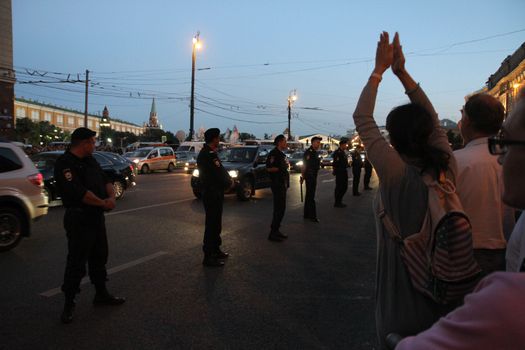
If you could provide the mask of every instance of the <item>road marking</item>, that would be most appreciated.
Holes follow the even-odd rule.
[[[108,275],[110,275],[121,271],[140,264],[164,255],[169,253],[164,251],[160,251],[153,254],[143,257],[121,265],[112,268],[106,271]],[[56,295],[62,293],[61,288],[57,287],[41,293],[39,295],[46,297],[51,297]],[[81,285],[87,284],[89,281],[89,277],[84,277],[81,281]]]
[[[176,204],[196,199],[194,197],[190,197],[190,198],[183,199],[169,202],[155,204],[146,206],[129,209],[113,212],[107,213],[106,216],[110,216],[128,213],[141,210],[146,209],[169,205]]]

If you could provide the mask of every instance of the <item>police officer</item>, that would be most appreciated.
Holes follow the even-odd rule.
[[[228,189],[233,185],[232,180],[228,173],[222,165],[217,153],[220,140],[220,130],[216,128],[210,128],[205,133],[205,143],[197,158],[197,165],[199,172],[199,177],[202,193],[202,198],[206,215],[205,222],[205,229],[203,243],[203,248],[204,256],[203,265],[210,267],[219,267],[224,266],[224,261],[229,255],[220,249],[222,241],[220,236],[222,228],[222,216],[224,196],[224,191]]]
[[[352,154],[351,153],[352,162],[353,184],[353,196],[360,196],[359,187],[360,179],[361,175],[361,171],[363,164],[362,159],[360,153],[360,148],[356,148]]]
[[[287,142],[284,135],[278,135],[274,141],[275,147],[268,155],[266,163],[266,167],[271,179],[271,188],[273,196],[273,217],[271,225],[271,230],[268,239],[272,241],[280,242],[289,237],[288,236],[280,232],[279,228],[285,212],[286,204],[286,193],[289,186],[289,176],[288,169],[289,165],[283,152],[287,147]]]
[[[96,293],[93,303],[97,305],[119,305],[125,302],[124,298],[115,297],[108,292],[106,288],[107,275],[106,266],[108,255],[108,246],[106,232],[104,212],[115,208],[115,197],[112,184],[92,155],[95,149],[95,132],[87,128],[77,128],[71,136],[71,147],[57,159],[54,171],[54,176],[65,208],[64,225],[68,242],[68,253],[62,289],[65,295],[65,304],[61,319],[64,324],[72,322],[75,303],[75,295],[80,291],[79,286],[86,272],[86,262],[89,267],[89,276],[96,289]]]
[[[373,168],[373,167],[369,159],[367,154],[365,154],[364,169],[365,169],[364,180],[364,189],[367,190],[372,190],[372,188],[370,186],[370,182],[372,174]]]
[[[342,199],[347,190],[348,186],[348,174],[347,170],[349,166],[348,162],[348,158],[345,151],[347,150],[348,146],[348,139],[343,137],[340,141],[339,147],[333,154],[333,174],[336,178],[334,196],[335,194],[335,202],[334,207],[341,208],[347,207],[342,203]]]
[[[303,165],[301,181],[306,183],[306,191],[304,209],[304,218],[312,221],[318,223],[319,221],[316,213],[315,194],[317,182],[317,176],[320,166],[320,160],[317,151],[320,147],[321,141],[321,137],[314,136],[311,140],[311,145],[305,152],[303,158]]]

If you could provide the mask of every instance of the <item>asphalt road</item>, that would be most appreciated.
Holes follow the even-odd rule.
[[[231,253],[224,269],[203,268],[201,247],[204,217],[202,203],[192,197],[189,175],[178,173],[158,173],[138,176],[137,187],[129,191],[106,218],[110,248],[108,289],[114,294],[127,297],[127,303],[118,307],[92,307],[94,291],[89,283],[84,284],[78,297],[74,323],[62,326],[59,319],[64,299],[57,289],[62,281],[66,252],[66,238],[62,227],[63,207],[51,208],[49,214],[34,225],[32,238],[25,239],[12,251],[0,254],[0,349],[320,349],[371,349],[375,347],[374,307],[375,255],[375,233],[371,207],[375,191],[364,192],[361,197],[344,196],[348,208],[333,209],[334,179],[329,170],[322,170],[319,177],[317,199],[319,225],[302,219],[298,175],[292,175],[287,210],[282,229],[290,238],[284,243],[267,241],[272,211],[272,198],[270,189],[259,190],[249,202],[239,202],[234,195],[225,198],[223,223],[223,249]]]

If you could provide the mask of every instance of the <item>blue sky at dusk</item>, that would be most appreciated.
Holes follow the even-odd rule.
[[[282,132],[287,125],[286,102],[290,90],[297,89],[298,99],[294,107],[292,134],[328,133],[343,134],[353,126],[352,114],[360,92],[372,70],[376,44],[381,30],[399,31],[409,70],[427,92],[441,117],[457,120],[466,95],[482,87],[490,75],[496,71],[505,57],[513,53],[525,40],[525,0],[479,1],[212,1],[187,2],[177,1],[115,1],[15,0],[13,6],[14,65],[20,81],[64,79],[75,79],[87,69],[93,72],[89,109],[93,114],[108,106],[111,116],[140,124],[148,119],[152,96],[156,97],[159,118],[165,129],[175,132],[180,129],[188,132],[192,37],[200,29],[203,48],[197,53],[196,114],[195,126],[231,128],[235,123],[240,131],[251,132],[259,136]],[[32,84],[16,84],[16,95],[82,110],[84,105],[83,84],[55,83],[38,86]],[[388,71],[380,88],[375,117],[381,125],[391,108],[407,101],[401,86]],[[35,72],[48,72],[45,77],[35,77]]]

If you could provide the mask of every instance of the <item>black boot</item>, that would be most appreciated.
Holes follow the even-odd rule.
[[[105,284],[99,284],[95,285],[96,290],[96,294],[94,298],[93,303],[95,305],[120,305],[124,303],[125,302],[125,298],[113,296],[107,290]]]
[[[223,267],[224,265],[224,261],[220,260],[217,256],[216,254],[210,253],[206,253],[203,261],[203,265],[209,267]]]
[[[62,323],[67,324],[72,323],[73,319],[75,304],[74,296],[66,296],[66,298],[63,311],[61,315],[61,319]]]
[[[218,259],[226,259],[231,255],[228,253],[223,251],[219,248],[216,253],[217,260]]]

